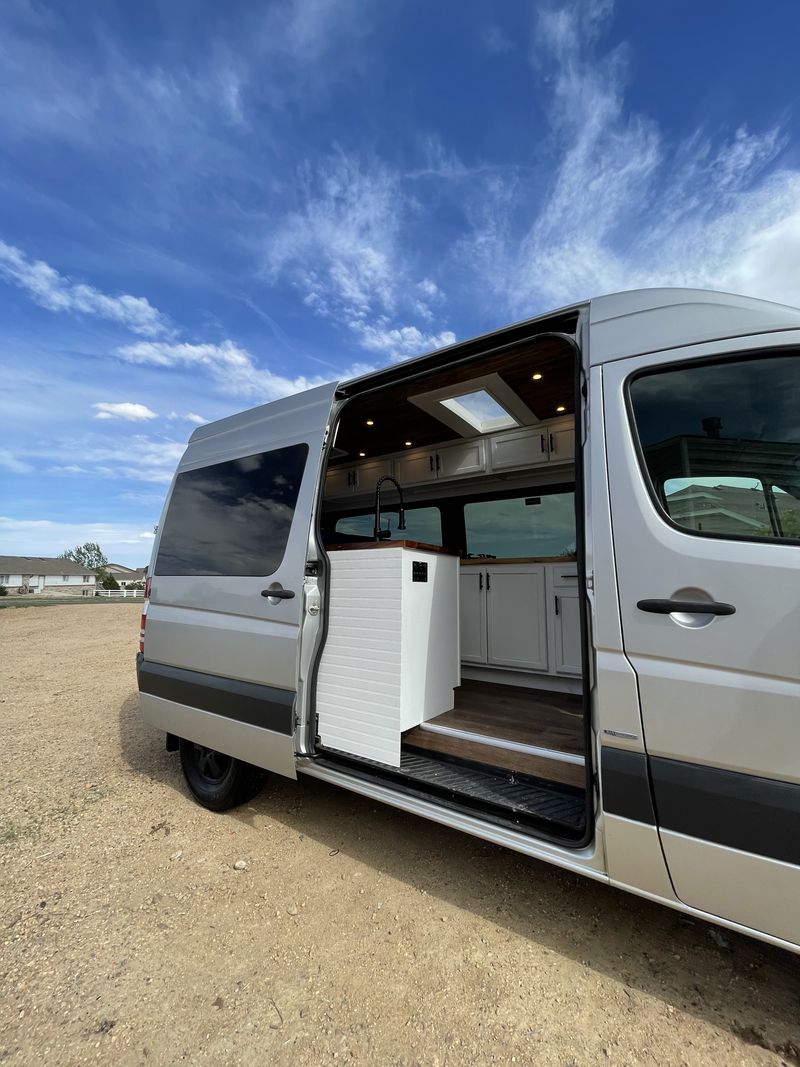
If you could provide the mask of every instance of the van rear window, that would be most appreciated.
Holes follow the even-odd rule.
[[[163,576],[268,576],[278,569],[284,556],[308,453],[308,445],[299,444],[263,453],[255,454],[181,473],[177,476],[164,522],[154,573]]]

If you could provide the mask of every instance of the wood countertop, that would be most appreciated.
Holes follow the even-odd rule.
[[[402,548],[420,552],[421,551],[445,555],[456,556],[458,553],[451,552],[443,547],[419,542],[412,540],[386,540],[382,541],[371,541],[330,545],[326,546],[326,551],[331,552],[354,550],[398,548]]]
[[[576,558],[554,557],[526,557],[504,558],[461,558],[461,566],[491,566],[536,563],[534,564],[551,563],[558,563],[566,566],[570,566],[577,563]]]

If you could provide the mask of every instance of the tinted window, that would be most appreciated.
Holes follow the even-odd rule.
[[[267,576],[279,567],[285,552],[309,447],[301,444],[188,471],[177,476],[164,524],[155,567],[155,574],[181,576],[198,575],[221,576],[250,575]]]
[[[441,514],[439,508],[431,506],[406,510],[405,516],[406,531],[398,531],[398,511],[381,509],[381,524],[383,529],[389,529],[394,540],[403,539],[414,540],[424,543],[438,546],[442,545],[442,535]],[[372,540],[374,531],[374,511],[367,514],[341,517],[336,521],[335,533],[351,536],[359,536],[366,540]]]
[[[524,558],[573,557],[576,551],[574,492],[540,495],[528,495],[467,503],[464,509],[468,555],[488,555],[499,558]]]
[[[756,357],[722,363],[690,366],[638,376],[629,386],[634,418],[648,472],[661,505],[674,522],[695,532],[754,539],[800,537],[800,357],[792,356]]]

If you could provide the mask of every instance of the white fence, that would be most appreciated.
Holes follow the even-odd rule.
[[[144,598],[144,589],[121,589],[115,590],[95,589],[94,595],[99,597],[122,598]]]

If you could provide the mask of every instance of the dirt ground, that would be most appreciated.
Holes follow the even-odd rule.
[[[134,665],[140,604],[112,604],[0,612],[0,717],[4,771],[0,788],[0,890],[2,902],[0,1061],[9,1063],[310,1064],[450,1065],[455,1064],[797,1064],[800,1060],[800,959],[684,918],[676,913],[311,780],[294,782],[274,778],[256,802],[232,814],[214,815],[193,804],[161,735],[141,724],[136,708]]]

